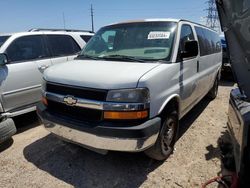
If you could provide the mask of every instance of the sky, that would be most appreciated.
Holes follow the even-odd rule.
[[[184,18],[199,23],[204,22],[204,16],[206,16],[206,12],[204,11],[207,7],[206,0],[129,0],[51,0],[0,0],[0,9],[1,7],[0,16],[1,19],[0,24],[0,33],[27,31],[32,28],[64,28],[63,14],[65,19],[65,25],[67,29],[78,29],[91,30],[90,6],[93,5],[94,13],[94,23],[95,31],[101,27],[111,23],[135,19],[156,18]]]

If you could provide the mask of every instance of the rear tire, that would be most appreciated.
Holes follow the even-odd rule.
[[[153,146],[145,151],[145,154],[149,157],[153,159],[161,161],[166,159],[172,154],[176,140],[178,127],[178,117],[176,112],[171,112],[173,113],[167,114],[167,116],[164,121],[163,119],[162,127],[156,142]]]
[[[219,80],[218,76],[217,76],[214,82],[213,86],[209,92],[208,92],[207,96],[210,100],[214,100],[217,96],[218,94]]]

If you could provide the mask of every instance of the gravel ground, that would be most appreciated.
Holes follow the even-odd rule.
[[[203,182],[222,173],[222,166],[219,158],[220,152],[217,144],[218,140],[228,137],[226,129],[228,103],[229,93],[233,86],[231,82],[221,82],[219,90],[219,95],[214,101],[210,102],[205,99],[200,102],[181,122],[180,138],[175,147],[175,152],[164,162],[156,162],[146,157],[143,153],[131,154],[127,153],[111,152],[104,156],[87,150],[78,146],[61,141],[56,137],[48,133],[39,122],[34,113],[20,117],[15,119],[18,127],[18,132],[11,140],[0,147],[0,187],[47,187],[131,187],[189,187],[200,187]]]

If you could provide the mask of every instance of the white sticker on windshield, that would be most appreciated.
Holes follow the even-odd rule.
[[[170,32],[155,31],[153,31],[149,33],[148,36],[148,40],[163,39],[169,39],[170,35]]]

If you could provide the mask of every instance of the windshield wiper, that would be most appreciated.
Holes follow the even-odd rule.
[[[126,61],[141,62],[145,62],[145,60],[135,57],[131,56],[121,55],[106,55],[108,56],[103,56],[99,58],[107,59],[111,59],[120,60]]]
[[[96,57],[84,54],[81,54],[77,56],[76,59],[89,59],[96,60],[100,60],[100,58],[98,57]]]

